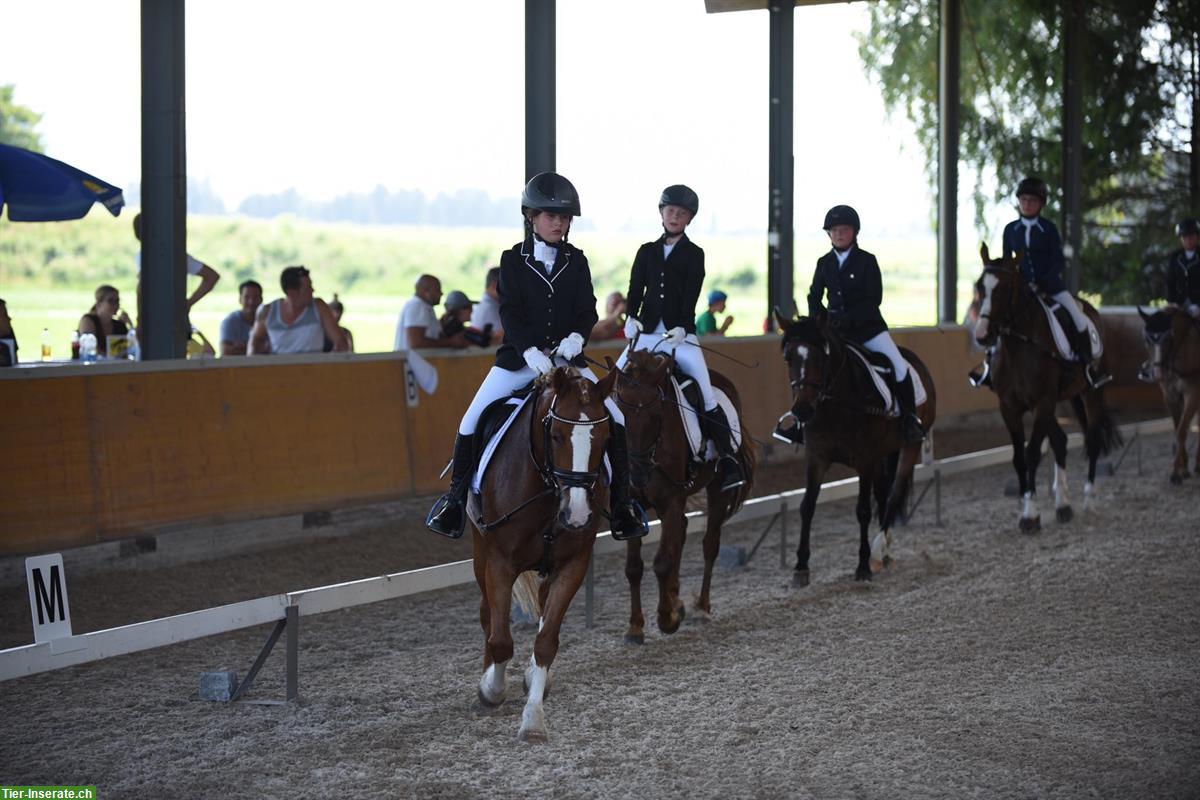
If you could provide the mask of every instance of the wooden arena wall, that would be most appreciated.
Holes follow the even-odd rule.
[[[335,508],[439,490],[446,484],[438,476],[449,457],[457,422],[492,362],[492,354],[430,351],[427,356],[440,375],[435,395],[420,395],[415,407],[406,402],[404,366],[399,354],[330,354],[269,358],[30,367],[0,373],[0,555],[20,555],[125,538],[179,524],[224,522]],[[756,367],[752,370],[711,354],[710,367],[727,375],[739,388],[750,433],[765,441],[791,398],[776,336],[705,340],[705,345]],[[963,376],[978,359],[962,327],[896,329],[896,342],[922,356],[934,378],[941,420],[996,407],[991,392],[970,390]],[[1139,327],[1122,319],[1110,351],[1120,355],[1115,403],[1154,404],[1156,390],[1129,384],[1142,358]],[[590,347],[593,357],[617,356],[619,345]]]

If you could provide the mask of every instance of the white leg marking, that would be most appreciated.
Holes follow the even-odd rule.
[[[490,665],[485,671],[480,681],[479,687],[481,695],[492,705],[500,705],[505,700],[506,688],[505,672],[508,662]]]
[[[573,427],[571,435],[572,459],[572,471],[583,472],[587,471],[590,458],[593,425],[578,425]],[[583,527],[587,522],[589,515],[589,510],[586,490],[582,488],[570,488],[568,492],[568,524],[575,527]],[[584,421],[588,419],[587,414],[581,414],[580,419]]]
[[[524,741],[547,741],[547,731],[543,705],[543,700],[548,678],[548,668],[538,666],[533,662],[527,672],[528,688],[528,694],[522,717],[522,721],[519,731],[519,738]]]
[[[1067,470],[1060,468],[1056,462],[1054,468],[1054,486],[1056,508],[1060,508],[1070,505],[1068,479]]]
[[[1084,488],[1084,510],[1087,511],[1094,505],[1095,501],[1094,483],[1086,480]]]
[[[870,545],[871,551],[869,562],[870,570],[875,573],[882,571],[883,564],[882,560],[887,550],[887,545],[884,532],[880,530],[872,537]]]
[[[1026,492],[1023,497],[1023,507],[1021,517],[1024,519],[1032,519],[1040,517],[1040,512],[1038,506],[1036,495],[1032,492]]]

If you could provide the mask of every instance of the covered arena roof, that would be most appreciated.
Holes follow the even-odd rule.
[[[766,10],[769,6],[769,0],[705,0],[706,13],[716,13],[753,10]],[[803,6],[855,2],[855,0],[794,0],[794,6]]]

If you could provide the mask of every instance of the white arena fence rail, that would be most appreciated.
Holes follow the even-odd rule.
[[[291,606],[299,616],[318,614],[474,582],[473,561],[462,561],[274,595],[153,620],[0,650],[0,681],[8,680],[256,626],[284,621]],[[936,460],[916,467],[914,485],[1011,461],[1011,446],[1000,447]],[[749,500],[726,525],[766,518],[798,509],[805,492],[804,488]],[[1140,436],[1173,431],[1171,419],[1163,418],[1119,427],[1128,445]],[[822,484],[819,504],[857,496],[857,477]],[[625,549],[623,543],[613,540],[608,531],[599,534],[593,552],[603,554]],[[688,513],[688,533],[704,531],[704,511]],[[660,523],[655,519],[644,542],[650,543],[660,539]],[[1071,433],[1068,446],[1075,448],[1083,443],[1082,433]]]

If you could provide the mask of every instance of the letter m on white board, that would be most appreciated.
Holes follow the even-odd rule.
[[[26,568],[35,643],[72,636],[64,568],[60,553],[26,559]]]

